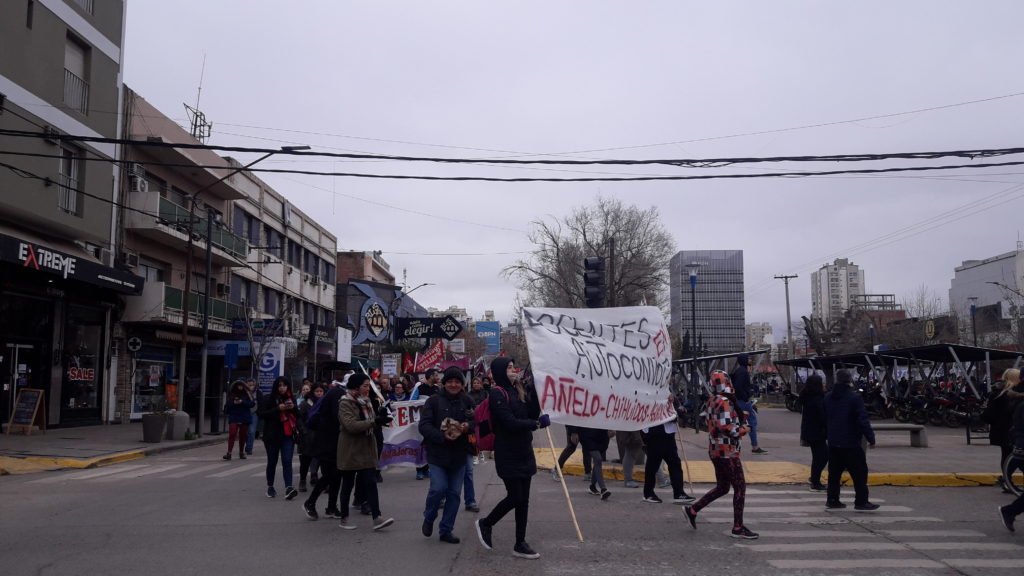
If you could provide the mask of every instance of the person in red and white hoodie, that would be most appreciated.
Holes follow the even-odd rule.
[[[724,371],[716,370],[711,373],[711,382],[716,394],[708,401],[708,421],[709,453],[716,475],[716,486],[692,505],[685,507],[684,513],[691,526],[696,529],[696,519],[698,512],[720,497],[728,493],[731,486],[733,492],[733,502],[734,522],[731,532],[733,538],[756,539],[760,535],[749,530],[743,523],[743,514],[745,499],[745,479],[740,458],[740,440],[750,429],[743,414],[739,409],[732,384],[728,375]]]

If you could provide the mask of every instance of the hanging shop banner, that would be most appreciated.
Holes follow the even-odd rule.
[[[499,322],[486,321],[476,322],[476,334],[478,338],[483,338],[486,344],[485,354],[492,355],[498,354],[500,350],[500,326]]]
[[[551,420],[563,424],[618,431],[634,431],[670,421],[677,416],[670,400],[671,346],[663,315],[657,307],[632,307],[587,309],[524,308],[523,321],[534,380],[542,410],[551,416]]]
[[[419,413],[426,399],[412,401],[390,403],[390,413],[393,418],[392,423],[383,429],[383,446],[378,463],[378,469],[384,469],[390,466],[422,466],[426,464],[426,455],[422,445],[422,437],[418,431]]]
[[[444,317],[402,318],[396,318],[396,334],[398,339],[406,339],[443,338],[447,340],[452,340],[462,331],[462,324],[450,314]]]
[[[94,262],[82,257],[66,253],[45,245],[2,234],[0,234],[0,262],[6,262],[65,279],[76,280],[116,291],[123,294],[140,295],[146,280],[139,276]]]
[[[284,375],[284,369],[286,348],[284,342],[271,342],[263,353],[259,360],[258,369],[258,385],[261,391],[265,394],[270,394],[273,387],[273,381],[278,377]]]
[[[349,329],[339,327],[337,330],[337,353],[336,360],[338,361],[351,363],[352,359],[351,350],[352,352],[352,331]]]

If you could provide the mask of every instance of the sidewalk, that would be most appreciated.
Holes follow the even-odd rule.
[[[166,451],[226,442],[226,434],[208,435],[195,440],[167,441],[152,444],[142,443],[142,423],[131,423],[54,429],[29,435],[0,435],[0,474],[18,474],[65,468],[91,468],[139,458]],[[929,448],[912,448],[907,431],[877,433],[877,448],[868,451],[869,483],[876,485],[936,486],[964,486],[993,485],[998,474],[999,450],[984,439],[976,439],[967,445],[964,430],[927,426]],[[763,407],[759,412],[759,443],[769,454],[756,456],[749,453],[750,441],[743,440],[743,462],[747,483],[806,483],[809,475],[810,449],[799,445],[799,414],[780,408]],[[681,453],[687,480],[700,483],[714,483],[714,473],[707,456],[707,435],[688,429],[681,431]],[[550,429],[556,450],[554,457],[543,430],[534,435],[538,466],[550,470],[565,442],[564,428],[554,424]],[[567,463],[564,472],[569,475],[583,476],[581,452],[577,450]],[[607,478],[623,480],[620,464],[608,463],[605,470]],[[619,456],[613,440],[607,455],[613,459]],[[638,465],[634,471],[638,480],[642,477],[643,467]]]

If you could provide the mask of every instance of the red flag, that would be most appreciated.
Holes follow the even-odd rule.
[[[418,355],[415,366],[414,371],[418,373],[423,372],[430,368],[434,368],[443,358],[444,349],[442,341],[439,339],[422,355]]]
[[[403,353],[402,373],[409,373],[414,372],[415,366],[415,362],[414,358],[407,353]]]
[[[380,376],[381,373],[379,368],[375,368],[371,373],[370,375],[372,379],[377,380]]]

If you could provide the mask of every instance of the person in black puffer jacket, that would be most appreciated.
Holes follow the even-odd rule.
[[[862,438],[866,439],[871,449],[875,447],[875,436],[863,400],[852,388],[852,377],[848,370],[840,370],[836,375],[836,380],[832,391],[825,396],[824,402],[829,450],[828,479],[826,509],[841,509],[847,506],[839,501],[841,476],[844,471],[848,471],[854,484],[855,492],[855,509],[859,511],[875,511],[879,506],[868,501],[869,491],[867,486],[868,470],[865,453],[861,445]]]
[[[335,380],[321,401],[319,409],[306,424],[315,431],[312,451],[319,464],[320,476],[303,505],[306,515],[312,520],[316,520],[318,516],[315,506],[320,494],[327,490],[328,500],[325,515],[330,518],[341,518],[341,514],[337,506],[342,477],[337,467],[337,447],[340,425],[337,415],[340,401],[347,391]]]
[[[529,496],[531,480],[536,473],[537,467],[532,445],[533,430],[550,425],[548,415],[541,415],[536,392],[532,387],[528,390],[520,383],[513,358],[499,357],[492,362],[491,369],[495,384],[490,391],[489,402],[491,417],[495,430],[495,460],[497,474],[504,482],[507,494],[486,517],[477,520],[476,527],[480,542],[489,550],[492,546],[492,527],[510,511],[515,510],[515,543],[512,554],[517,557],[535,559],[540,557],[525,541],[528,518]]]
[[[428,537],[432,535],[434,524],[443,499],[444,508],[440,525],[440,540],[449,543],[459,543],[459,539],[452,534],[460,503],[460,497],[465,477],[467,461],[471,448],[468,438],[473,426],[473,403],[464,392],[464,375],[458,367],[448,367],[442,378],[442,392],[429,397],[421,410],[418,428],[422,436],[430,472],[429,478],[430,486],[426,497],[422,533]]]
[[[828,462],[827,426],[825,418],[823,382],[821,376],[814,374],[809,376],[800,394],[802,409],[800,440],[802,445],[810,447],[812,455],[810,476],[809,481],[811,491],[819,492],[827,489],[821,483],[821,474]]]

